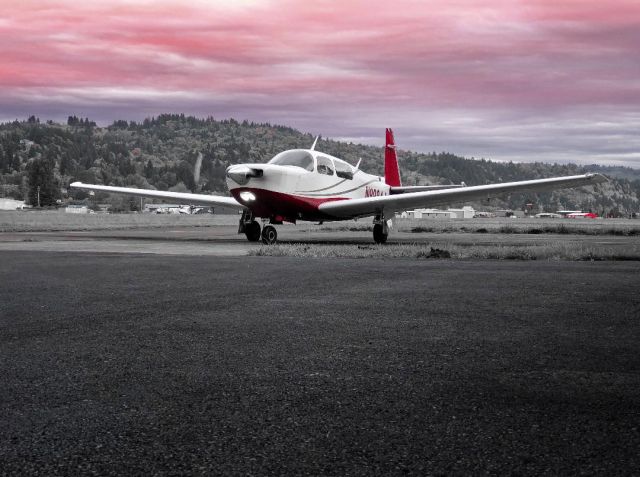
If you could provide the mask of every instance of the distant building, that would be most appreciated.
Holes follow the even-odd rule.
[[[67,205],[65,208],[65,213],[86,214],[94,212],[92,211],[85,205]]]
[[[25,209],[26,205],[24,201],[6,198],[0,198],[0,210],[20,210]]]
[[[471,206],[466,206],[461,209],[449,209],[445,210],[435,209],[418,209],[405,212],[407,218],[420,219],[457,219],[455,218],[464,219],[473,218],[475,214],[475,210]]]

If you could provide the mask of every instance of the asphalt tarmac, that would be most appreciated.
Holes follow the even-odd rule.
[[[0,251],[33,251],[130,253],[134,254],[145,253],[165,255],[232,256],[244,256],[263,244],[248,242],[243,234],[237,234],[237,223],[205,227],[177,226],[130,228],[119,230],[56,231],[50,232],[0,232]],[[469,233],[412,233],[393,230],[389,237],[389,243],[452,244],[462,246],[493,246],[497,245],[534,246],[552,242],[565,244],[568,248],[574,245],[586,245],[609,251],[624,253],[631,250],[638,251],[640,240],[637,236],[550,234],[521,234],[487,233],[483,234]],[[339,231],[303,225],[297,226],[286,224],[278,227],[279,243],[338,244],[373,244],[371,230]]]
[[[221,475],[480,475],[631,475],[640,473],[640,265],[636,262],[531,262],[308,259],[126,253],[12,251],[0,251],[0,475]]]

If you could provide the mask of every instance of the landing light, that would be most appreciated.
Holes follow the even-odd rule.
[[[256,198],[254,194],[252,192],[248,191],[244,191],[239,194],[241,199],[246,202],[250,202],[255,200]]]

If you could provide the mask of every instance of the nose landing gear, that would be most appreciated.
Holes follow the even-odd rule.
[[[246,226],[245,230],[245,234],[248,240],[252,242],[256,242],[260,240],[261,233],[260,226],[258,222],[254,220]]]
[[[242,213],[239,223],[238,233],[244,233],[250,242],[257,242],[261,240],[265,244],[269,245],[277,243],[277,230],[271,225],[266,225],[261,229],[260,224],[255,219],[253,213],[246,208]]]
[[[244,233],[246,236],[248,241],[252,242],[256,242],[260,240],[261,236],[261,232],[260,225],[254,218],[252,212],[247,209],[245,209],[242,214],[239,225],[238,233]]]

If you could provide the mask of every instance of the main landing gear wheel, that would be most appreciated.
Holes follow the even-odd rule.
[[[267,225],[263,228],[261,238],[262,236],[262,242],[267,245],[275,244],[277,240],[277,233],[276,228],[270,225]]]
[[[260,240],[261,236],[260,224],[255,220],[245,225],[245,234],[247,238],[250,242],[256,242]]]
[[[375,243],[379,244],[383,244],[387,242],[388,233],[384,233],[383,230],[383,225],[381,224],[375,224],[373,228],[373,235]]]

